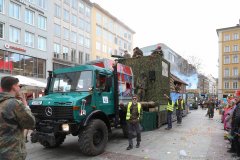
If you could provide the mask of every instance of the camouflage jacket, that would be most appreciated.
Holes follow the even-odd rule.
[[[24,160],[26,157],[26,152],[24,138],[23,130],[26,129],[30,129],[34,127],[35,123],[35,119],[33,115],[31,113],[30,109],[25,106],[24,105],[21,101],[17,100],[14,96],[8,93],[4,92],[3,92],[1,93],[0,94],[0,160]]]

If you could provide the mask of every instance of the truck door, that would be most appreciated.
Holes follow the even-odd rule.
[[[98,109],[106,113],[107,114],[113,114],[114,112],[114,101],[113,96],[114,98],[113,92],[112,77],[109,75],[104,74],[100,73],[96,76],[96,90],[95,94],[96,100],[96,105]]]

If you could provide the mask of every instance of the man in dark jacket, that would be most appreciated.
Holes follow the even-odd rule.
[[[7,76],[9,77],[3,77],[1,81],[1,86],[3,91],[0,95],[0,160],[25,160],[26,156],[26,152],[24,138],[24,129],[32,129],[35,124],[35,119],[27,105],[26,99],[19,93],[20,89],[19,84],[19,80],[16,78]]]

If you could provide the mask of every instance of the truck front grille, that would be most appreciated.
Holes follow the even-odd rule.
[[[43,119],[56,119],[54,120],[61,119],[72,119],[73,117],[73,111],[72,107],[68,106],[69,107],[57,106],[30,106],[31,110],[31,111],[35,116],[36,118]]]

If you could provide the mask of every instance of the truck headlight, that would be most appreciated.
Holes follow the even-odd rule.
[[[62,124],[62,130],[68,132],[69,130],[69,124]]]

